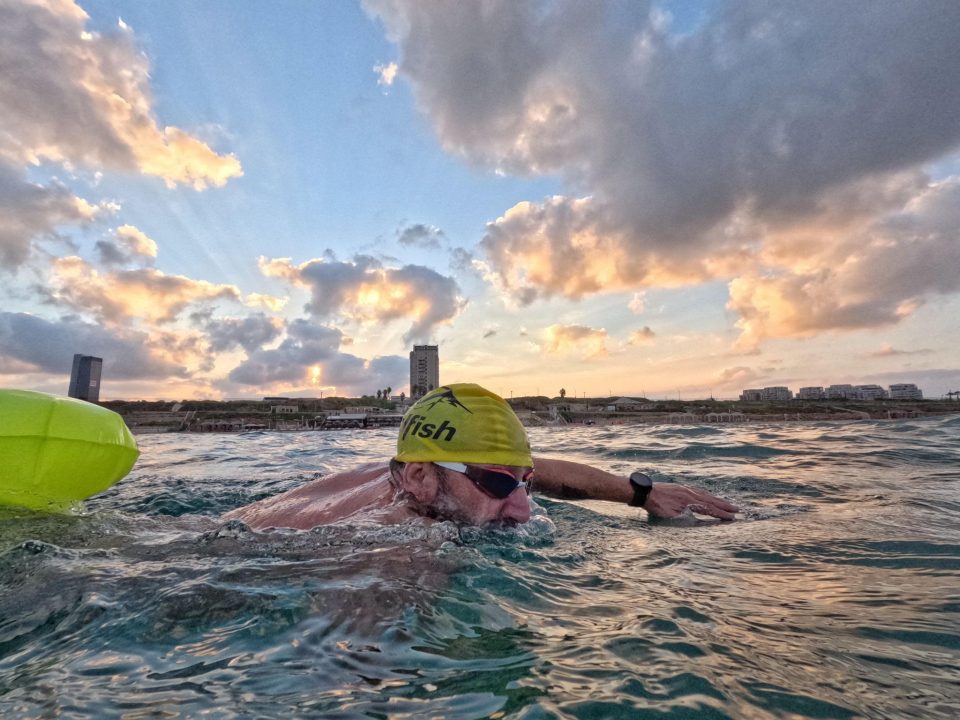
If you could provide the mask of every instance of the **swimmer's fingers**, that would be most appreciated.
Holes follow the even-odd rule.
[[[653,517],[672,518],[682,515],[685,510],[689,509],[694,512],[724,520],[734,520],[738,508],[730,503],[704,491],[692,489],[682,485],[670,484],[655,484],[644,507]]]
[[[707,505],[699,504],[691,504],[689,507],[693,512],[702,515],[706,515],[727,521],[731,521],[736,519],[735,511],[730,511],[723,509],[716,505]]]
[[[693,491],[696,496],[698,502],[690,505],[691,510],[723,520],[734,520],[739,508],[731,503],[704,491]]]

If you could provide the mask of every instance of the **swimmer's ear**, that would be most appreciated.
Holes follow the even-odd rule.
[[[438,479],[433,463],[412,462],[405,465],[401,478],[401,485],[402,489],[414,496],[420,503],[428,503],[433,501],[437,493],[438,485]]]

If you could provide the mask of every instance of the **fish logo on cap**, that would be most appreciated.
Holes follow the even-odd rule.
[[[456,397],[453,390],[446,386],[442,386],[441,391],[432,400],[428,407],[425,408],[425,412],[433,409],[438,403],[445,402],[455,407],[458,407],[466,411],[471,414],[473,414],[471,410],[461,403]]]

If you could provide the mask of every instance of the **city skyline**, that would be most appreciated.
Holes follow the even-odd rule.
[[[100,399],[178,399],[362,394],[382,387],[411,395],[409,353],[415,345],[439,347],[442,382],[477,382],[503,395],[678,398],[736,397],[744,387],[916,383],[931,400],[960,389],[960,126],[958,4],[929,2],[834,4],[653,1],[649,3],[424,3],[408,0],[302,4],[12,0],[0,11],[0,385],[66,394],[74,353],[103,358]]]

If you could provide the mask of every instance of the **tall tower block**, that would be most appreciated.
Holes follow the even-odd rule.
[[[410,388],[411,398],[416,399],[439,386],[439,367],[438,346],[434,345],[415,346],[410,353]]]
[[[102,363],[102,358],[78,354],[74,354],[73,364],[68,394],[71,397],[98,403],[99,397]]]

